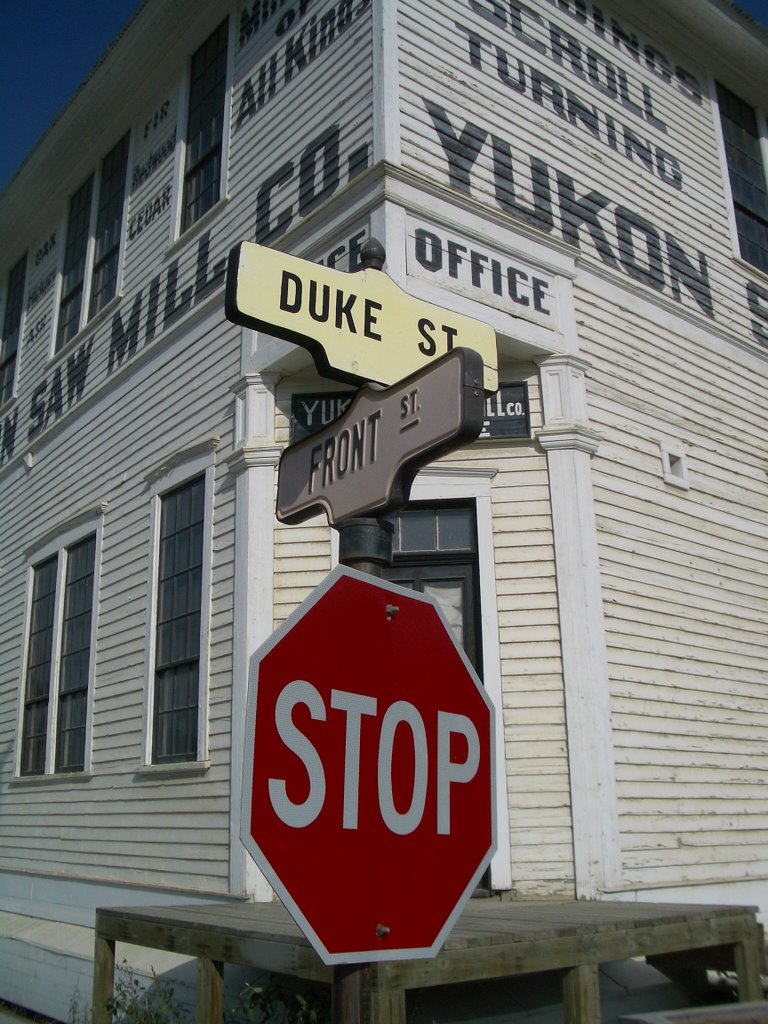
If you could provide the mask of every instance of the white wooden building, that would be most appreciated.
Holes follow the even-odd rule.
[[[394,576],[441,595],[498,710],[498,844],[489,884],[518,897],[768,904],[768,685],[768,34],[722,0],[187,0],[147,0],[0,195],[0,997],[63,1018],[74,986],[89,993],[94,908],[112,905],[272,897],[239,839],[245,691],[249,655],[334,566],[338,542],[322,516],[292,528],[274,519],[276,464],[293,428],[338,409],[345,387],[320,378],[305,351],[224,319],[224,267],[231,246],[248,239],[347,271],[359,268],[361,243],[373,235],[386,246],[386,272],[410,294],[489,323],[497,330],[501,386],[480,441],[420,472],[398,529]]]

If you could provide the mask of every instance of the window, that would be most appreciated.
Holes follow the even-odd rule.
[[[425,593],[436,600],[458,643],[462,646],[475,669],[480,673],[482,660],[479,627],[479,587],[475,511],[471,505],[447,504],[424,506],[414,504],[396,516],[392,566],[383,572],[386,578],[403,586]]]
[[[46,559],[34,567],[26,660],[20,768],[21,775],[40,775],[52,770],[56,772],[84,771],[86,756],[86,727],[91,673],[96,535],[92,535]],[[51,750],[50,736],[55,737],[55,750]]]
[[[221,194],[224,116],[227,66],[228,22],[226,19],[195,53],[191,58],[188,116],[187,122],[181,228],[184,232],[217,202]]]
[[[94,257],[89,317],[93,317],[113,298],[117,290],[118,267],[128,155],[128,135],[103,160],[94,243]]]
[[[2,335],[0,342],[0,405],[10,399],[13,394],[18,347],[22,320],[22,309],[26,271],[26,253],[11,270],[8,276],[8,281]]]
[[[161,501],[157,597],[152,760],[156,763],[196,760],[198,752],[198,712],[200,700],[200,652],[205,510],[205,477],[201,476],[164,496]]]
[[[57,350],[75,336],[82,326],[113,298],[117,290],[117,275],[128,159],[128,138],[127,134],[102,161],[96,207],[93,211],[95,175],[91,175],[70,199],[62,273],[62,281],[56,341]],[[86,284],[90,264],[90,297],[87,319],[84,314],[86,307]],[[91,237],[93,215],[95,220]]]
[[[768,181],[761,151],[761,141],[756,110],[718,83],[717,95],[734,210],[740,254],[744,260],[768,273]]]

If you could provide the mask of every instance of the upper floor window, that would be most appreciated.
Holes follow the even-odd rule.
[[[717,96],[733,203],[740,254],[744,260],[768,273],[768,179],[761,149],[761,140],[756,110],[718,82]]]
[[[33,569],[25,675],[20,766],[20,775],[36,775],[51,772],[84,771],[86,756],[86,731],[92,660],[92,628],[96,550],[96,533],[46,558]]]
[[[19,338],[21,329],[23,300],[26,271],[26,253],[9,272],[2,332],[0,340],[0,405],[13,396]]]
[[[70,202],[64,251],[56,344],[57,350],[75,336],[82,326],[113,298],[117,289],[117,276],[128,160],[128,134],[107,155],[102,162],[94,210],[94,193],[95,175],[91,175],[71,198]],[[91,296],[86,306],[87,290]]]
[[[221,193],[223,158],[223,134],[227,70],[228,24],[226,19],[191,57],[189,97],[185,153],[181,230],[185,231],[191,226],[219,200]]]
[[[200,669],[205,513],[205,476],[200,476],[161,498],[157,594],[154,681],[152,762],[159,763],[196,760],[198,755],[198,725],[200,701]]]

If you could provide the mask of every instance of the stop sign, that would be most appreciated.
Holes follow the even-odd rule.
[[[338,566],[253,657],[250,666],[241,839],[326,965],[435,955],[487,866],[494,848],[493,751],[493,708],[487,695],[432,598]]]

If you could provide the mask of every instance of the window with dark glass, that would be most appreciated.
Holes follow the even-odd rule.
[[[96,538],[92,536],[47,559],[34,568],[33,578],[25,680],[20,769],[22,775],[44,774],[48,761],[48,741],[50,709],[56,700],[55,756],[54,771],[59,772],[83,771],[85,763],[85,739],[91,659],[91,636]],[[58,600],[64,601],[61,616],[57,615]],[[62,580],[63,594],[59,597],[56,590]],[[60,558],[64,565],[60,573]]]
[[[128,157],[128,135],[126,135],[103,161],[101,174],[94,242],[94,252],[89,317],[94,316],[116,294]]]
[[[92,174],[70,200],[62,276],[62,283],[57,332],[56,348],[60,348],[80,330],[87,253],[93,184]]]
[[[164,496],[161,502],[158,583],[157,592],[155,675],[153,729],[153,762],[160,763],[197,759],[203,549],[205,492],[205,477],[200,477]]]
[[[62,273],[62,283],[56,341],[56,349],[61,348],[82,328],[85,322],[99,312],[116,293],[128,158],[128,138],[127,134],[107,155],[102,162],[97,194],[94,187],[95,176],[91,175],[70,200]],[[85,316],[86,278],[91,264],[88,310]]]
[[[760,134],[756,110],[718,82],[717,95],[736,222],[740,253],[743,259],[768,273],[768,180],[762,155]]]
[[[186,230],[214,205],[220,197],[222,176],[223,131],[227,66],[228,23],[226,19],[191,57],[188,117],[187,122],[181,229]]]
[[[21,323],[26,270],[26,254],[14,265],[8,276],[6,299],[3,321],[2,337],[0,345],[0,404],[11,398],[13,394]]]
[[[474,505],[450,503],[426,506],[414,503],[394,518],[393,565],[384,571],[386,578],[401,585],[427,594],[436,600],[456,638],[477,671],[481,671],[481,648],[479,626],[479,581],[475,513]]]
[[[56,754],[56,771],[75,771],[84,769],[87,704],[90,668],[95,550],[95,535],[69,550],[67,559],[64,595],[59,679]]]

